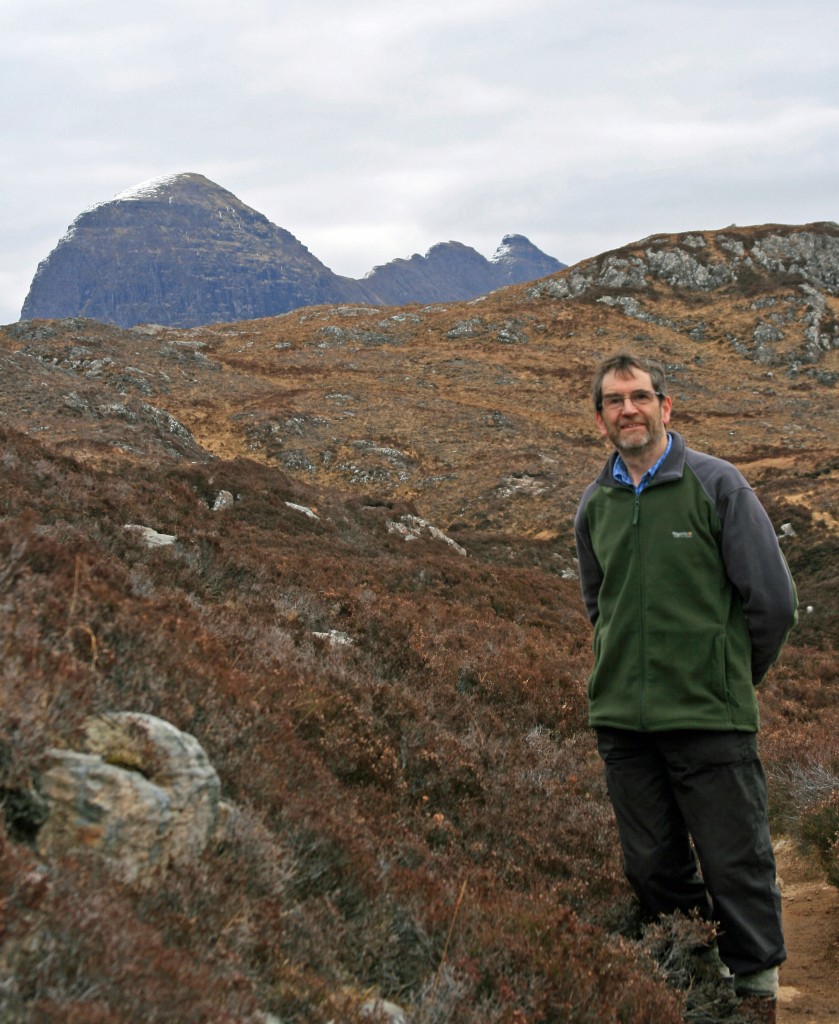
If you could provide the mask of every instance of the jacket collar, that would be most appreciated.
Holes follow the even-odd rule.
[[[672,437],[672,444],[669,452],[653,477],[646,486],[651,487],[681,479],[684,470],[686,446],[683,436],[675,431],[669,431]],[[619,453],[614,450],[596,480],[599,485],[622,489],[632,489],[614,478],[614,466]]]

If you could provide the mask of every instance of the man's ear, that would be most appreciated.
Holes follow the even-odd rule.
[[[670,396],[666,396],[662,399],[661,406],[661,413],[662,423],[666,426],[669,422],[671,417],[672,405],[672,400]]]
[[[602,416],[600,412],[596,412],[595,415],[596,421],[599,428],[600,433],[601,437],[607,436],[607,429],[604,421]]]

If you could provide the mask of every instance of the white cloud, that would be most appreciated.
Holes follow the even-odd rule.
[[[142,5],[115,0],[27,0],[26,5],[0,1],[0,90],[13,100],[0,111],[0,129],[10,142],[0,157],[0,323],[16,319],[34,269],[80,211],[157,174],[202,172],[293,233],[336,272],[359,277],[378,263],[454,238],[491,255],[504,232],[521,231],[549,253],[570,262],[655,232],[771,221],[837,219],[835,169],[839,164],[838,11],[833,0],[805,0],[794,6],[775,0],[699,0],[691,5],[665,0],[423,0],[283,0],[145,0]]]

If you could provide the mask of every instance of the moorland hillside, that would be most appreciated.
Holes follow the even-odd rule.
[[[415,1024],[737,1021],[735,1008],[679,955],[703,939],[692,921],[643,926],[624,880],[599,763],[586,724],[585,685],[592,654],[575,571],[572,518],[579,494],[607,455],[593,424],[588,382],[597,359],[623,348],[657,356],[668,366],[676,428],[694,445],[734,461],[755,486],[782,538],[803,605],[799,628],[761,691],[762,751],[771,777],[773,825],[821,857],[828,876],[839,884],[837,771],[837,429],[839,227],[825,224],[656,236],[527,285],[512,286],[468,303],[408,307],[317,306],[266,319],[178,330],[149,325],[123,330],[91,320],[25,321],[0,329],[0,640],[3,652],[0,1008],[8,1022],[316,1022],[361,1020],[373,995],[402,1006]],[[196,738],[217,771],[230,819],[196,860],[160,868],[141,885],[82,847],[44,854],[37,839],[46,813],[40,782],[49,749],[75,749],[86,720],[115,710],[153,714]],[[153,547],[127,525],[148,527],[169,541]]]

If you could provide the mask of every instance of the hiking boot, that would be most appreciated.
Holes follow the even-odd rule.
[[[759,994],[747,994],[741,1000],[737,1009],[745,1024],[776,1024],[776,1008],[777,1002],[775,996]]]
[[[698,962],[725,983],[733,986],[734,982],[734,978],[728,966],[722,961],[716,940],[709,945],[696,950],[693,955],[695,956]]]

